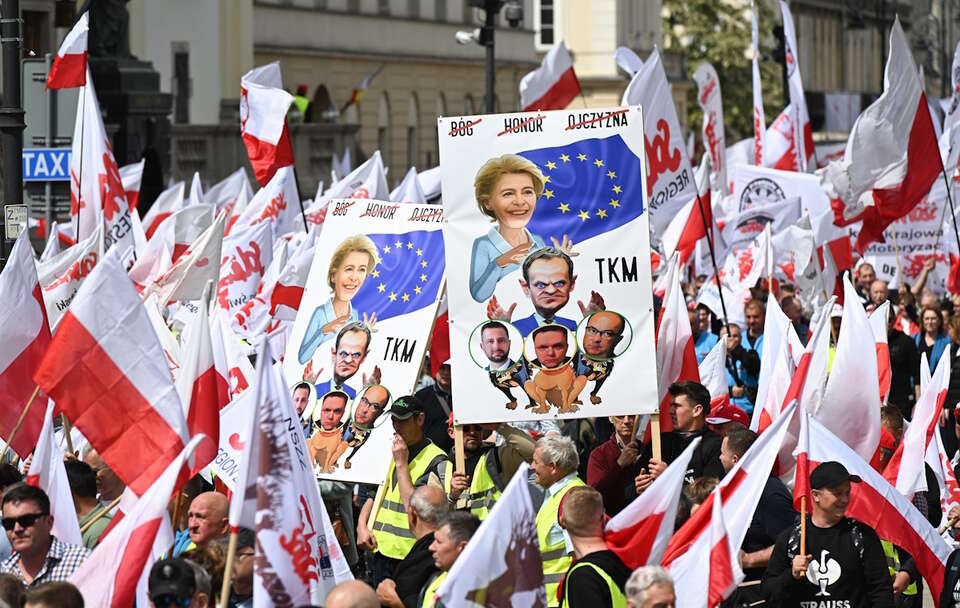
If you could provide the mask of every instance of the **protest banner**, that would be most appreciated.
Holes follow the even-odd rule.
[[[897,279],[896,285],[905,283],[912,287],[920,276],[928,259],[934,257],[936,264],[927,277],[925,285],[935,293],[945,293],[947,276],[949,264],[944,249],[938,246],[940,239],[944,237],[942,220],[946,197],[945,186],[941,180],[937,180],[927,195],[908,214],[889,225],[884,231],[884,243],[871,243],[865,252],[864,259],[873,265],[878,279],[891,282]]]
[[[383,415],[395,397],[409,393],[417,382],[445,276],[444,244],[441,229],[443,210],[440,206],[403,204],[366,199],[335,199],[329,202],[323,235],[317,245],[301,303],[284,355],[284,375],[292,393],[312,386],[316,396],[312,412],[305,410],[303,417],[310,422],[309,445],[320,478],[381,484],[388,467],[392,429],[388,415]]]
[[[748,165],[736,165],[735,170],[733,194],[737,213],[742,212],[754,207],[761,207],[767,204],[781,202],[793,197],[799,197],[801,205],[800,214],[807,213],[813,218],[831,209],[829,199],[820,187],[818,179],[813,175],[789,171],[784,171]]]
[[[442,186],[447,216],[444,228],[447,257],[454,416],[458,424],[655,412],[658,400],[653,342],[652,284],[649,264],[649,226],[644,167],[645,139],[640,107],[439,119]]]

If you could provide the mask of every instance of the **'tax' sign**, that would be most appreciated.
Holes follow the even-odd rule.
[[[22,154],[23,181],[69,181],[70,177],[69,171],[71,148],[25,148]]]

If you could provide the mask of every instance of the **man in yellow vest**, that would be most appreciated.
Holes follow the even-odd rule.
[[[299,84],[289,113],[290,122],[305,122],[308,109],[310,105],[310,101],[307,96],[308,88],[306,84]]]
[[[537,441],[531,467],[535,471],[536,484],[545,490],[544,500],[535,519],[542,560],[548,607],[559,607],[558,591],[561,580],[572,562],[573,548],[569,538],[560,525],[558,517],[561,503],[566,494],[571,488],[586,485],[577,476],[579,458],[575,443],[570,438],[554,434],[548,434]]]
[[[463,512],[454,512],[447,517],[444,523],[436,532],[430,548],[436,567],[441,571],[426,584],[421,594],[421,608],[439,608],[444,605],[435,599],[435,595],[444,580],[446,575],[467,545],[470,539],[480,525],[480,520],[471,514]]]
[[[585,486],[572,487],[564,498],[560,514],[560,522],[573,544],[576,560],[566,572],[562,589],[562,607],[567,608],[593,608],[600,606],[615,608],[626,608],[624,588],[632,572],[604,542],[604,509],[602,495],[593,488]]]
[[[483,521],[523,461],[530,463],[536,445],[531,437],[524,432],[503,423],[481,425],[469,424],[462,427],[466,472],[455,472],[452,477],[451,496],[457,503],[457,510],[468,510]],[[494,430],[503,438],[503,445],[497,446],[492,443],[485,443],[484,439]],[[455,434],[451,424],[448,431],[451,437]],[[452,450],[448,455],[451,461],[455,460]]]
[[[411,497],[415,488],[426,484],[437,485],[449,496],[452,471],[452,465],[442,450],[425,437],[423,431],[424,417],[423,404],[413,395],[396,398],[389,411],[395,432],[392,448],[393,459],[387,471],[385,492],[376,514],[372,531],[366,525],[375,503],[369,498],[362,507],[357,528],[357,546],[374,552],[370,557],[370,584],[375,588],[394,571],[396,566],[414,546],[417,537],[409,527],[408,511]]]

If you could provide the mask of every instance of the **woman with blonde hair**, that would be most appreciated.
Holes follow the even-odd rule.
[[[298,359],[301,364],[306,364],[321,344],[334,338],[339,330],[348,323],[359,321],[358,313],[351,305],[351,301],[360,289],[370,273],[379,262],[377,248],[371,239],[365,235],[355,235],[347,238],[338,245],[333,254],[328,269],[327,282],[332,292],[332,297],[325,303],[314,310],[300,346]],[[369,318],[364,314],[364,323],[371,325],[375,323],[375,312]]]
[[[518,269],[526,255],[545,246],[543,238],[530,232],[526,227],[530,220],[545,186],[545,177],[532,161],[514,154],[506,154],[489,160],[480,168],[475,178],[475,194],[479,210],[497,224],[485,234],[475,239],[472,248],[469,287],[471,295],[477,302],[484,302],[491,297],[498,282],[502,277]]]

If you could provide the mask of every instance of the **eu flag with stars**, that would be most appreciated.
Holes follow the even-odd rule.
[[[376,245],[380,259],[352,301],[352,305],[361,315],[375,312],[378,321],[405,314],[435,303],[443,276],[445,262],[442,230],[414,231],[398,234],[367,234]]]
[[[623,225],[640,216],[644,210],[644,168],[639,157],[630,150],[618,134],[609,137],[588,139],[562,146],[532,150],[517,153],[538,166],[547,181],[527,229],[542,237],[548,246],[552,245],[550,237],[560,240],[566,234],[575,244]]]

